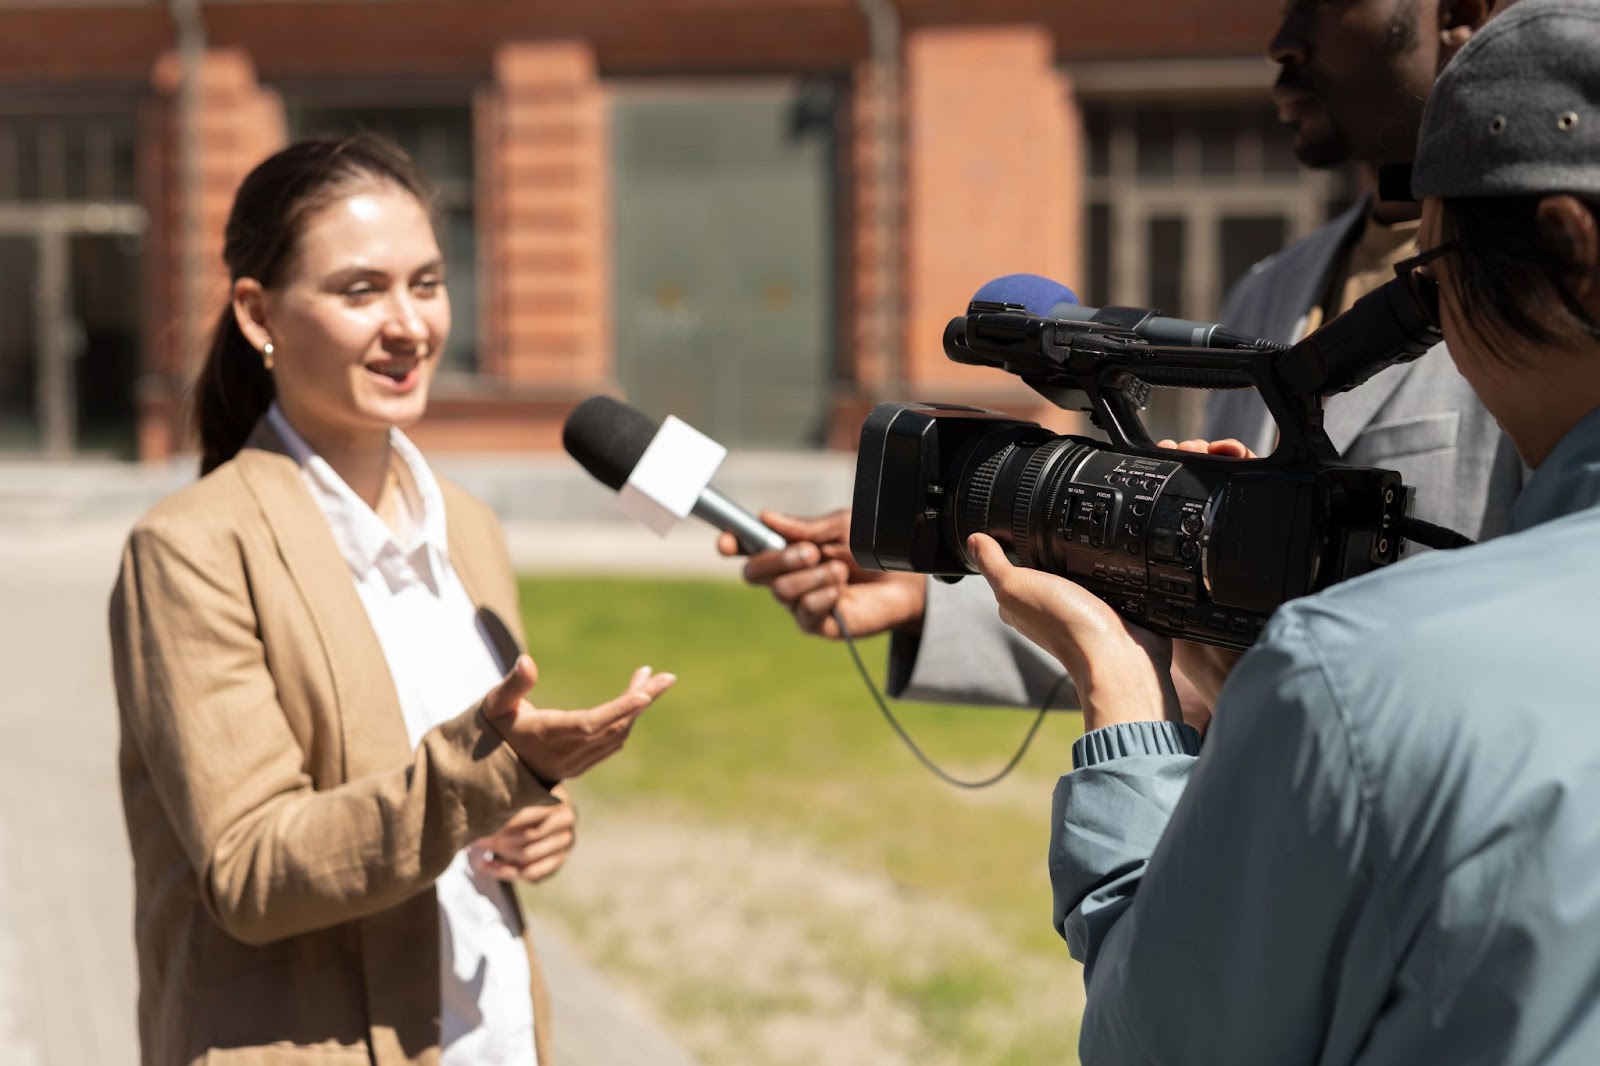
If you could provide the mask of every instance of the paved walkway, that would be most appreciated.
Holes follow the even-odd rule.
[[[149,500],[184,479],[181,472],[0,463],[0,903],[0,1056],[8,1066],[130,1066],[137,1061],[134,1013],[135,975],[131,938],[131,875],[118,798],[115,759],[117,733],[104,608],[125,529]],[[645,1013],[590,967],[558,928],[540,926],[558,1021],[556,1053],[561,1066],[693,1066]],[[574,525],[524,518],[507,523],[517,564],[534,569],[689,571],[735,576],[735,565],[715,557],[706,528],[688,523],[662,542],[634,526],[595,520]],[[849,497],[835,482],[822,491],[837,506]],[[510,495],[514,476],[486,481]]]

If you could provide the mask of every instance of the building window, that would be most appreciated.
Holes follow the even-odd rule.
[[[1187,105],[1145,98],[1082,101],[1086,165],[1085,202],[1085,304],[1151,307],[1172,316],[1214,321],[1230,285],[1254,263],[1313,230],[1350,199],[1345,175],[1305,170],[1292,158],[1289,133],[1278,123],[1270,104],[1253,96],[1251,102],[1212,101]],[[1146,420],[1152,431],[1183,436],[1198,431],[1203,395],[1158,389]]]
[[[133,455],[135,385],[141,363],[141,275],[145,213],[138,203],[136,150],[137,122],[131,109],[102,93],[16,92],[0,106],[0,276],[6,283],[0,290],[0,451],[39,451],[62,456],[80,450],[123,456]]]
[[[435,191],[434,210],[437,236],[444,257],[452,314],[451,334],[439,372],[446,375],[474,375],[478,365],[480,305],[474,206],[474,163],[472,111],[469,105],[410,107],[354,106],[325,106],[291,101],[286,109],[291,138],[371,132],[390,138],[410,154]]]
[[[131,115],[0,116],[0,202],[131,202],[136,200],[135,124]]]
[[[655,417],[674,414],[728,445],[784,449],[817,448],[826,434],[835,370],[835,205],[837,86],[825,81],[742,80],[679,84],[636,83],[617,87],[612,102],[613,298],[617,379],[630,400]]]
[[[1193,106],[1091,101],[1083,105],[1088,166],[1087,197],[1087,302],[1153,306],[1170,315],[1200,318],[1214,317],[1229,285],[1254,262],[1322,224],[1332,206],[1346,201],[1342,176],[1300,169],[1289,150],[1289,133],[1279,126],[1269,104],[1216,104]]]

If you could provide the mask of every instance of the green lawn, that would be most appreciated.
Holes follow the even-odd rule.
[[[958,951],[936,965],[897,971],[896,952],[854,941],[849,930],[834,930],[836,959],[916,1018],[935,1047],[929,1061],[1044,1063],[1071,1060],[1082,978],[1051,926],[1045,856],[1052,788],[1082,723],[1076,714],[1052,714],[1013,777],[994,789],[968,793],[939,782],[914,761],[881,718],[843,646],[803,636],[766,593],[729,582],[540,576],[523,581],[522,596],[529,646],[542,674],[533,699],[546,707],[586,707],[616,694],[639,663],[678,674],[679,685],[641,719],[624,753],[581,779],[576,789],[589,818],[647,816],[714,831],[736,829],[759,839],[798,841],[852,871],[886,878],[909,898],[978,915],[1004,951],[963,958]],[[985,775],[1007,760],[1032,719],[1029,712],[891,703],[910,733],[940,764],[964,777]],[[977,1019],[1038,992],[1046,983],[1047,1016],[983,1025]],[[886,643],[880,638],[862,646],[865,660],[880,682]],[[604,916],[577,915],[603,933]],[[695,1009],[715,1012],[714,995]]]

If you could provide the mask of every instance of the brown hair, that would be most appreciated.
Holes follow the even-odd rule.
[[[282,281],[309,218],[355,187],[374,182],[388,184],[412,194],[426,207],[431,199],[427,186],[405,152],[393,143],[367,132],[348,137],[310,139],[294,143],[267,158],[249,173],[237,191],[225,229],[223,257],[231,282],[251,277],[268,289]],[[230,300],[222,309],[194,389],[193,424],[201,445],[202,476],[236,455],[274,399],[276,386],[260,355],[240,329]]]

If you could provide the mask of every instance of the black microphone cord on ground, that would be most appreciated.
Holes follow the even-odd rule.
[[[832,615],[863,680],[888,724],[917,760],[930,772],[941,780],[955,787],[974,790],[991,786],[1004,779],[1013,771],[1030,747],[1054,700],[1069,677],[1064,671],[1048,692],[1017,750],[1003,768],[989,777],[976,780],[965,780],[954,776],[937,765],[914,741],[892,713],[864,664],[854,640],[839,611],[835,608]]]

